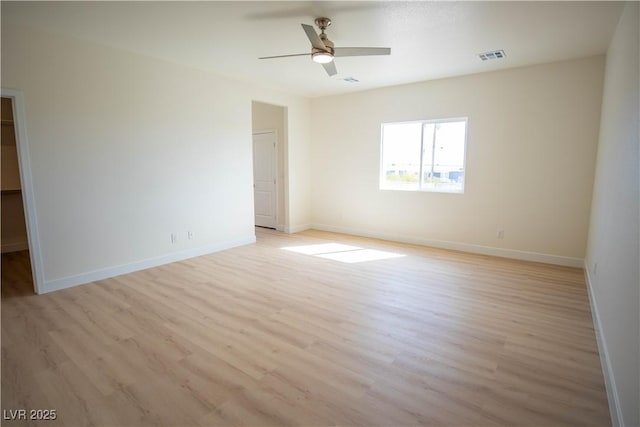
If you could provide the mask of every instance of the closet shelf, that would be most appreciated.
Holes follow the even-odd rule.
[[[21,189],[2,189],[0,190],[1,194],[14,194],[21,193]]]

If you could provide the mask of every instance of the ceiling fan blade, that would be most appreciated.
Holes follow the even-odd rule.
[[[334,49],[334,57],[359,56],[384,55],[391,55],[391,48],[361,47],[340,47]]]
[[[332,76],[337,74],[337,71],[334,60],[330,62],[325,64],[322,64],[322,65],[329,76]]]
[[[305,32],[313,47],[327,52],[327,48],[316,32],[312,26],[304,24],[301,24],[303,29]]]
[[[275,56],[261,57],[257,59],[268,59],[281,58],[290,57],[305,56],[309,56],[312,54],[308,53],[302,53],[298,54],[294,54],[282,55]]]

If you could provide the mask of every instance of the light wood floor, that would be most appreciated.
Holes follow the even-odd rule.
[[[541,425],[610,425],[608,407],[582,270],[431,249],[313,231],[289,235],[258,229],[255,244],[41,296],[31,295],[28,259],[22,254],[2,255],[2,409],[56,409],[58,419],[52,422],[3,421],[3,425],[127,426],[150,425],[342,426],[467,425]],[[403,255],[397,258],[350,263],[280,249],[329,243],[339,243]],[[381,255],[351,250],[341,255]],[[323,253],[331,248],[315,246]]]

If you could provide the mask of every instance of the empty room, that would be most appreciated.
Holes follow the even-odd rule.
[[[11,426],[624,426],[640,426],[640,82],[640,2],[219,1],[115,2],[1,1],[2,176],[1,389],[2,425]]]

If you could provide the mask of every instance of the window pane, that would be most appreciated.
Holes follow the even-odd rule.
[[[425,166],[423,176],[423,189],[433,189],[439,191],[444,191],[459,192],[463,191],[464,181],[464,169],[466,122],[464,121],[435,123],[435,136],[433,147],[430,141],[425,140],[425,146],[432,147],[432,155],[425,152]]]
[[[382,168],[381,187],[387,189],[410,190],[419,190],[420,153],[421,147],[421,132],[422,124],[418,122],[413,123],[404,123],[384,124],[382,130]]]
[[[384,189],[399,190],[449,192],[464,193],[465,169],[466,133],[467,119],[444,119],[436,120],[382,124],[382,140],[380,180],[380,188]]]

